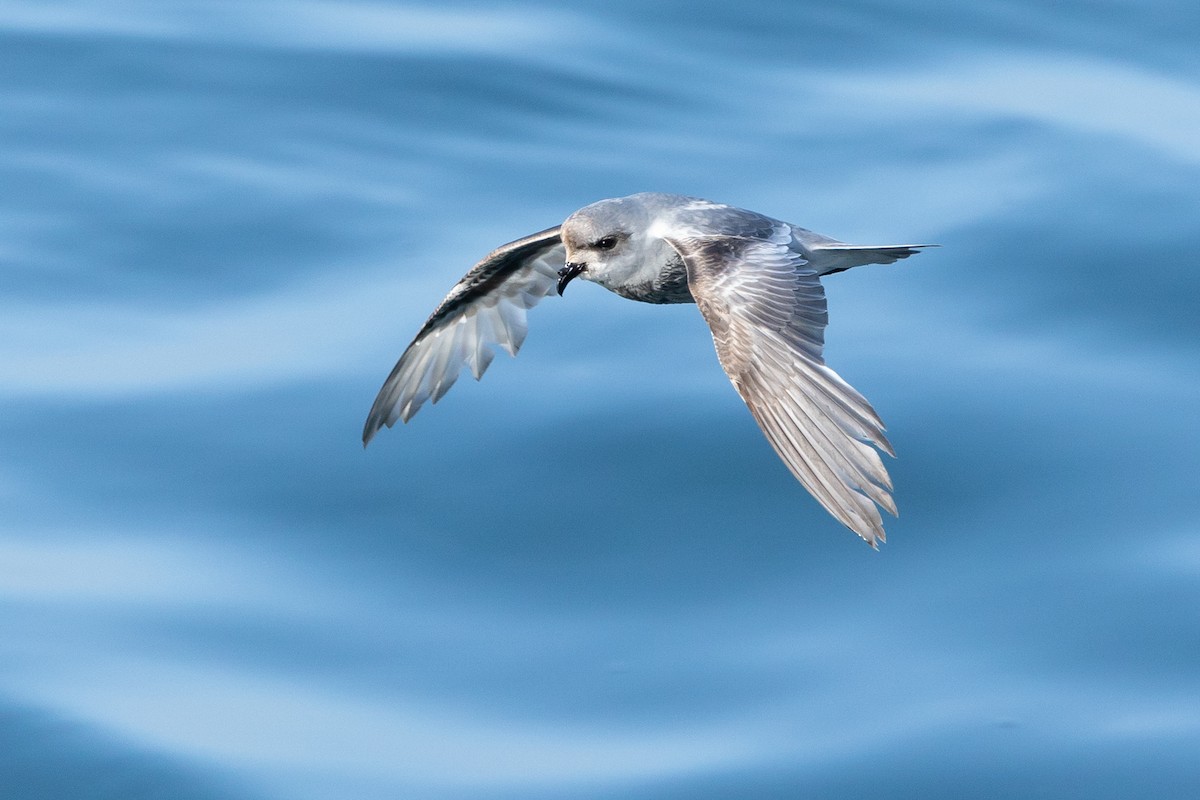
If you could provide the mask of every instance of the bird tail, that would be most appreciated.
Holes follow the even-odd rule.
[[[890,264],[910,256],[925,248],[940,247],[935,244],[915,244],[875,246],[867,245],[855,245],[836,242],[809,245],[810,263],[817,268],[819,274],[825,275],[843,271],[854,267],[871,264]]]

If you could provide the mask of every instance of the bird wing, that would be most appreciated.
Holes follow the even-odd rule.
[[[365,446],[383,425],[390,427],[399,419],[407,422],[429,398],[436,404],[455,382],[464,366],[469,366],[477,381],[492,361],[496,344],[515,356],[527,333],[526,312],[544,297],[554,293],[558,270],[566,259],[557,226],[501,246],[475,265],[440,303],[401,356],[377,395],[362,432]]]
[[[884,434],[884,425],[866,399],[825,365],[822,355],[827,318],[826,299],[816,271],[802,253],[792,250],[790,225],[757,217],[772,227],[770,233],[746,227],[746,235],[704,235],[695,229],[667,239],[685,261],[690,289],[711,330],[720,362],[774,449],[801,483],[834,516],[873,546],[886,538],[877,504],[895,515],[891,481],[874,446],[895,455]]]

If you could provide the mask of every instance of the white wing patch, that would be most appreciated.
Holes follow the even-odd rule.
[[[465,366],[478,381],[491,363],[497,344],[514,357],[524,341],[527,330],[526,311],[555,291],[557,272],[566,258],[555,228],[497,249],[463,277],[443,300],[399,360],[378,394],[364,428],[364,445],[383,426],[410,420],[427,400],[436,404],[456,382]]]

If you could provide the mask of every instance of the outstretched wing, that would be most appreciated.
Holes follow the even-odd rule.
[[[667,239],[685,260],[691,291],[712,332],[719,360],[775,450],[797,478],[830,513],[873,546],[886,538],[877,504],[896,515],[890,479],[874,446],[894,456],[882,423],[866,399],[824,364],[822,353],[827,316],[825,296],[816,271],[803,254],[793,249],[790,225],[766,219],[774,227],[769,235],[689,235]]]
[[[555,290],[558,270],[566,259],[557,226],[501,246],[475,265],[455,286],[435,310],[401,356],[377,396],[363,429],[364,447],[382,426],[392,426],[398,419],[407,422],[428,399],[436,403],[456,381],[463,367],[468,365],[477,381],[492,361],[496,344],[515,356],[527,333],[526,311]]]

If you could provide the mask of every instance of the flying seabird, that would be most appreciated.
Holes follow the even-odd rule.
[[[836,518],[874,547],[886,537],[877,505],[896,515],[891,482],[876,448],[894,456],[882,422],[867,400],[825,364],[822,354],[827,313],[821,277],[865,264],[889,264],[933,245],[854,246],[748,210],[691,197],[659,193],[643,193],[595,202],[571,214],[562,224],[503,245],[479,262],[457,283],[424,324],[386,379],[368,416],[363,433],[364,447],[382,427],[409,421],[427,400],[437,403],[467,365],[477,381],[491,362],[496,344],[515,356],[526,335],[526,310],[581,277],[629,299],[651,303],[695,303],[711,329],[719,361],[778,455],[804,487]]]

